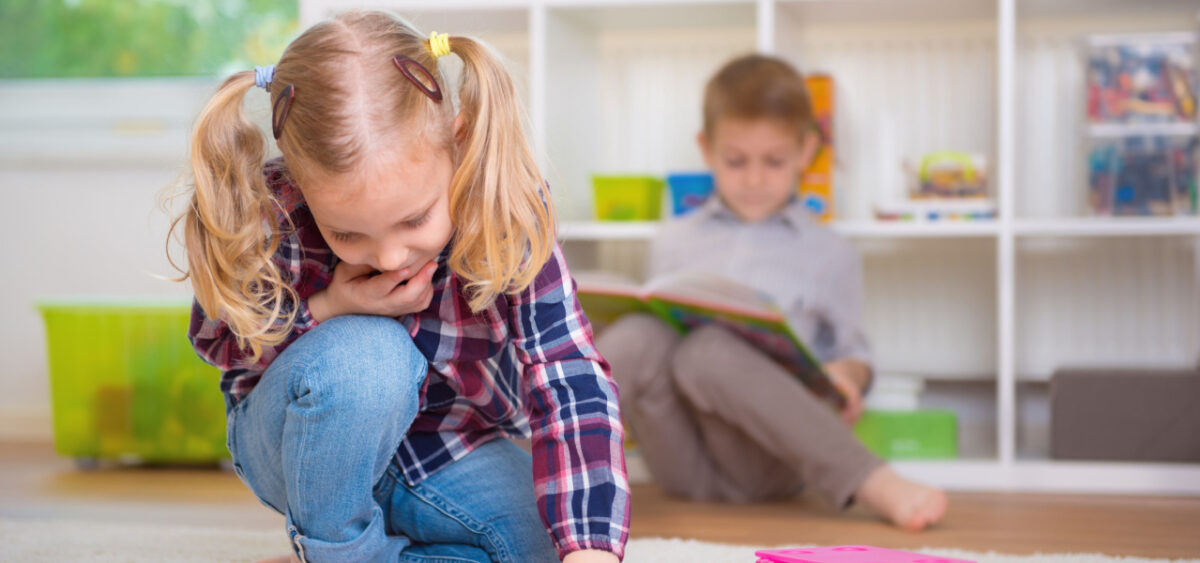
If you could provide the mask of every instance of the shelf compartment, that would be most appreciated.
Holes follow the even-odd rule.
[[[903,165],[917,166],[925,154],[947,150],[983,154],[989,163],[996,163],[997,113],[997,29],[995,2],[966,1],[949,4],[924,1],[815,1],[779,3],[773,35],[777,38],[776,52],[806,73],[829,72],[834,80],[833,138],[838,162],[834,174],[835,211],[839,219],[855,221],[871,220],[877,203],[904,199],[908,176]],[[993,179],[990,191],[996,195],[998,185]]]
[[[857,244],[862,257],[865,298],[863,316],[866,332],[870,336],[874,363],[882,370],[904,374],[940,373],[945,374],[978,374],[995,373],[997,365],[997,299],[996,243],[990,239],[970,238],[947,240],[924,240],[917,244],[895,244],[891,241],[870,240]]]
[[[1058,368],[1092,366],[1165,368],[1194,366],[1200,351],[1200,247],[1192,237],[1147,237],[1093,238],[1039,238],[1018,241],[1016,252],[1015,305],[1015,371],[1021,374],[1049,374]]]
[[[545,14],[545,82],[544,147],[550,164],[549,175],[560,217],[568,221],[581,221],[594,216],[590,175],[595,174],[664,174],[703,168],[703,159],[693,139],[701,127],[701,102],[705,81],[725,60],[754,50],[756,43],[756,4],[749,2],[707,2],[694,5],[683,3],[596,2],[583,4],[563,3],[548,5]]]

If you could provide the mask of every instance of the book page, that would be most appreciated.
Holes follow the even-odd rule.
[[[770,296],[742,283],[718,276],[695,272],[683,272],[653,279],[646,286],[646,294],[660,299],[723,310],[733,314],[750,316],[764,320],[784,322],[784,316]]]
[[[649,312],[649,307],[644,300],[642,288],[630,278],[610,272],[598,271],[583,271],[573,274],[577,285],[576,294],[585,314],[597,330],[611,323],[621,316],[632,312]]]
[[[816,394],[839,408],[844,406],[844,400],[823,371],[820,363],[788,325],[786,317],[767,295],[737,282],[705,274],[682,274],[653,280],[646,290],[650,297],[650,306],[663,318],[685,332],[709,323],[717,324],[738,335],[780,363]]]

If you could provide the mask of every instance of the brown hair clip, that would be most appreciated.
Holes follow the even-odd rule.
[[[393,59],[395,65],[403,75],[434,101],[440,103],[443,99],[443,94],[437,82],[432,73],[417,61],[411,58],[397,54]],[[415,75],[412,70],[414,67],[432,86],[428,85]]]
[[[272,110],[272,129],[275,140],[278,140],[281,134],[282,127],[290,109],[294,96],[295,88],[293,84],[288,84],[283,90],[273,103]],[[282,103],[282,110],[280,107]]]

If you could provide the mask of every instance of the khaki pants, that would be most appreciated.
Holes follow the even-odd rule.
[[[831,407],[814,396],[789,373],[732,332],[713,325],[691,331],[685,338],[652,314],[625,315],[599,335],[595,346],[609,362],[620,389],[622,415],[630,429],[656,482],[668,493],[693,499],[741,502],[786,498],[805,488],[816,492],[834,507],[843,508],[852,503],[854,493],[869,473],[884,463],[864,448]]]

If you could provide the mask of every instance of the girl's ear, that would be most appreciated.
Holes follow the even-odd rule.
[[[456,114],[452,124],[454,138],[456,145],[460,145],[466,141],[466,131],[464,128],[464,117],[461,111]]]

